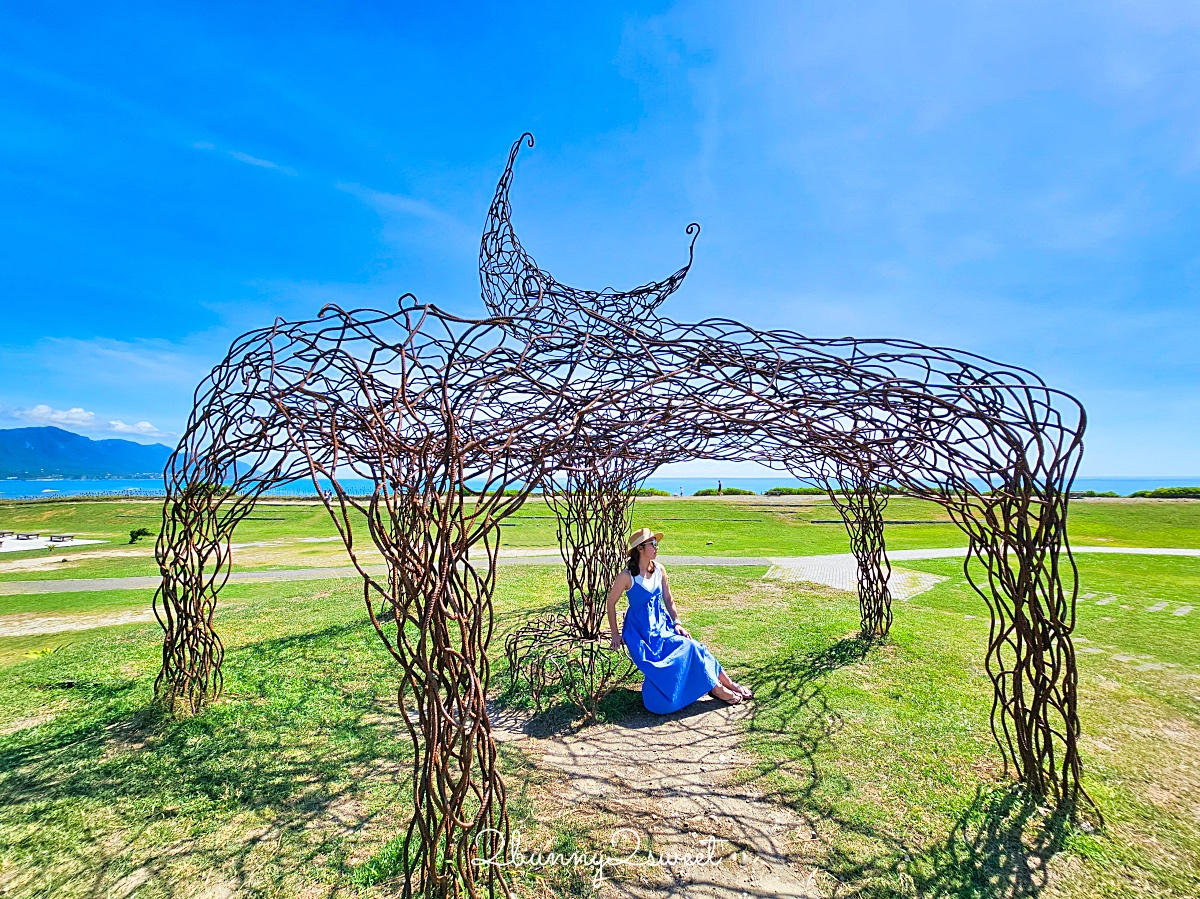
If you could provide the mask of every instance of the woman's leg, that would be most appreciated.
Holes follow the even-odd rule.
[[[751,698],[753,694],[750,689],[739,684],[732,680],[722,669],[719,676],[720,684],[732,691],[738,692],[744,698]]]
[[[740,703],[744,699],[743,695],[740,691],[726,687],[723,683],[717,683],[710,692],[718,698],[730,704],[735,704]]]

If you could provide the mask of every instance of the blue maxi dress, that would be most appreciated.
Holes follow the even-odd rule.
[[[645,707],[652,713],[667,714],[683,708],[711,691],[718,683],[722,668],[713,655],[700,643],[690,638],[675,634],[674,625],[662,601],[662,566],[656,562],[655,570],[647,580],[637,575],[626,594],[629,604],[622,627],[623,639],[632,659],[644,676],[642,695]]]

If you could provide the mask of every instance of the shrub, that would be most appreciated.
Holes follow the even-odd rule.
[[[1112,491],[1100,492],[1089,490],[1088,491],[1078,492],[1073,491],[1069,494],[1071,498],[1084,498],[1107,497],[1120,497],[1120,494]]]
[[[826,495],[827,491],[820,487],[773,487],[766,491],[764,495],[773,496],[808,495]],[[904,495],[904,490],[888,485],[876,487],[878,493],[886,495]],[[849,492],[845,489],[835,489],[834,493],[843,494]]]
[[[143,527],[130,530],[129,534],[130,538],[129,543],[132,544],[136,543],[140,538],[153,536],[153,531]]]
[[[1163,498],[1195,498],[1200,499],[1200,487],[1170,487],[1166,488],[1159,488],[1147,491],[1138,491],[1130,494],[1130,497]]]
[[[639,497],[658,496],[672,496],[669,492],[654,488],[643,487],[634,491],[634,495]]]
[[[719,492],[714,488],[706,488],[695,492],[693,496],[742,495],[756,495],[754,491],[746,489],[733,487],[726,487]]]
[[[484,495],[483,491],[476,490],[465,485],[462,489],[463,494],[467,496],[480,497]],[[523,491],[517,488],[507,488],[502,491],[500,495],[508,497],[516,496],[520,495]],[[542,495],[542,489],[536,488],[531,491],[531,495]],[[496,491],[491,491],[486,495],[495,495]],[[405,491],[402,489],[397,491],[399,494]]]

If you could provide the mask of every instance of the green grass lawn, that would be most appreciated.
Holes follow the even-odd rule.
[[[143,589],[133,590],[110,590],[64,593],[44,593],[22,594],[0,597],[4,614],[38,614],[61,615],[100,614],[110,611],[150,608],[154,591]]]
[[[763,567],[671,568],[676,599],[694,634],[757,693],[744,744],[759,761],[741,774],[806,818],[816,836],[806,851],[824,895],[988,897],[1000,895],[1195,897],[1200,886],[1200,558],[1081,555],[1077,632],[1085,785],[1104,813],[1107,825],[1095,834],[1072,828],[1023,796],[1003,771],[988,723],[992,689],[983,669],[988,609],[965,585],[960,561],[949,559],[902,563],[947,578],[934,589],[895,605],[896,622],[888,642],[871,647],[857,639],[858,608],[853,596],[824,588],[762,580]],[[14,896],[218,896],[225,887],[245,896],[390,895],[391,842],[407,822],[409,741],[394,709],[395,668],[361,611],[361,594],[353,581],[229,585],[217,621],[227,649],[225,696],[194,719],[162,720],[150,703],[161,643],[155,623],[0,639],[0,892]],[[828,506],[779,513],[721,500],[644,502],[638,517],[676,538],[678,554],[723,554],[706,545],[719,524],[743,553],[836,551],[839,528],[795,522],[828,517]],[[1071,506],[1077,542],[1194,546],[1200,503],[1096,502]],[[553,567],[512,567],[499,571],[493,656],[501,678],[503,633],[564,599],[561,572]],[[563,844],[579,838],[567,826],[536,821],[539,791],[553,789],[516,744],[501,744],[513,818],[528,838]],[[1,597],[5,613],[64,615],[147,607],[150,590]],[[525,894],[588,894],[587,877],[554,870],[522,873]],[[321,536],[323,510],[296,510],[300,536]],[[82,504],[77,520],[100,522],[124,504]],[[552,544],[553,532],[543,518],[530,519],[531,546]],[[260,539],[286,539],[288,522],[254,521]],[[625,690],[604,708],[605,719],[619,722],[634,695]],[[934,517],[897,502],[896,517]]]
[[[764,556],[845,553],[850,547],[842,525],[811,523],[839,518],[829,501],[818,498],[723,497],[719,498],[646,498],[637,502],[635,522],[665,533],[664,555]],[[152,538],[128,545],[129,530],[143,526],[158,532],[161,511],[157,503],[142,501],[0,502],[0,529],[71,533],[108,542],[86,547],[0,554],[0,581],[157,575]],[[325,509],[317,504],[294,502],[262,504],[234,532],[236,569],[255,570],[345,565],[345,556]],[[1079,500],[1072,502],[1069,522],[1071,538],[1077,545],[1181,547],[1200,548],[1200,500]],[[939,524],[895,524],[887,530],[888,547],[894,549],[966,546],[966,538],[940,508],[930,503],[895,497],[888,506],[887,519],[946,522]],[[501,526],[502,545],[510,548],[557,547],[556,520],[546,504],[535,497]]]

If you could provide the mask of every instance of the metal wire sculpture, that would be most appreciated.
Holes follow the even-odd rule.
[[[172,709],[197,710],[221,690],[222,647],[214,623],[217,597],[229,573],[231,534],[265,489],[311,477],[361,577],[367,613],[400,670],[399,703],[413,743],[413,812],[403,852],[405,895],[454,896],[510,892],[503,867],[475,864],[508,841],[507,814],[486,707],[499,526],[541,483],[556,514],[569,583],[569,612],[551,621],[533,624],[509,646],[509,664],[539,689],[553,680],[584,706],[621,676],[620,663],[602,644],[602,592],[617,568],[635,486],[661,463],[699,458],[757,460],[834,488],[859,562],[863,631],[885,635],[891,622],[883,523],[885,487],[940,504],[970,539],[964,574],[992,611],[986,667],[994,688],[992,729],[1007,761],[1033,793],[1073,804],[1087,797],[1081,784],[1075,655],[1071,641],[1078,581],[1066,534],[1068,492],[1082,453],[1083,407],[1030,372],[965,353],[903,341],[816,340],[788,331],[758,331],[723,318],[685,325],[660,316],[657,308],[686,278],[699,228],[690,225],[689,262],[671,277],[625,292],[580,290],[559,283],[524,251],[512,226],[509,191],[522,137],[513,147],[490,209],[480,252],[481,293],[492,317],[467,321],[405,295],[394,313],[326,307],[314,321],[276,323],[239,339],[198,390],[196,407],[166,473],[167,497],[157,555],[163,579],[154,604],[166,636],[156,694]],[[383,556],[388,574],[376,577],[360,557],[364,543]],[[368,497],[350,495],[345,479],[366,478],[376,486]]]
[[[886,492],[867,480],[851,476],[825,482],[826,492],[843,519],[850,539],[851,550],[857,562],[857,590],[860,607],[862,637],[881,638],[888,634],[893,621],[889,583],[891,568],[886,552],[883,515],[889,498]]]
[[[603,633],[608,589],[625,560],[622,550],[631,526],[635,489],[650,472],[642,460],[617,458],[605,464],[594,460],[574,460],[578,467],[543,482],[543,495],[558,520],[557,536],[565,566],[568,590],[568,614],[552,613],[530,622],[506,637],[505,649],[510,675],[510,692],[526,687],[537,709],[558,689],[583,710],[587,720],[595,720],[601,700],[633,675],[636,669],[628,655],[606,651]]]

